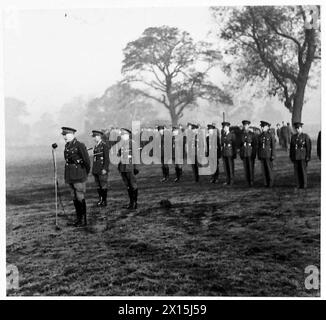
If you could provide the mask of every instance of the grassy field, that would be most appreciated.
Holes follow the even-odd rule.
[[[61,230],[55,230],[55,214],[52,159],[25,165],[7,165],[6,173],[7,201],[7,263],[17,265],[19,272],[19,290],[7,290],[7,295],[93,295],[124,296],[128,295],[149,296],[319,296],[319,290],[306,290],[304,284],[305,276],[304,269],[309,265],[320,266],[320,163],[313,148],[313,157],[308,169],[308,190],[294,191],[293,167],[284,151],[278,150],[275,163],[276,183],[273,189],[263,189],[260,164],[256,162],[256,186],[249,189],[244,181],[242,163],[237,158],[235,185],[231,188],[223,187],[224,173],[220,162],[220,182],[215,185],[208,184],[209,177],[201,177],[199,184],[194,184],[190,167],[185,167],[182,181],[178,184],[171,182],[160,184],[161,170],[156,166],[143,166],[138,176],[139,190],[139,210],[130,212],[122,208],[127,202],[127,194],[115,166],[111,168],[109,196],[107,209],[100,209],[94,206],[97,199],[93,178],[89,177],[87,197],[89,227],[85,228],[75,228],[66,224],[74,219],[74,212],[68,189],[63,183],[63,162],[59,163],[59,174],[60,192],[65,209],[65,213],[60,209],[59,223]],[[169,210],[159,206],[162,199],[168,199],[173,205]]]

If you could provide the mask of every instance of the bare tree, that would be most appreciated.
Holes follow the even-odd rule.
[[[229,61],[224,64],[224,70],[230,74],[235,75],[238,81],[255,83],[268,79],[269,87],[267,91],[269,95],[277,95],[292,115],[292,122],[301,121],[301,116],[304,103],[305,90],[314,63],[320,59],[320,44],[319,33],[316,28],[317,6],[312,16],[309,7],[297,6],[247,6],[243,7],[233,7],[211,8],[212,12],[218,23],[218,34],[221,39],[226,40],[225,49],[226,56],[232,55],[232,59],[224,58]]]

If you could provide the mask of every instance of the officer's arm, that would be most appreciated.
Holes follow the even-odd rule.
[[[87,149],[85,145],[81,143],[80,146],[80,150],[81,156],[83,160],[83,165],[85,166],[87,174],[90,172],[90,160],[89,155]]]
[[[292,162],[293,160],[294,162],[295,149],[294,136],[291,137],[290,145],[290,149],[289,156]]]
[[[255,159],[257,154],[258,141],[257,137],[255,133],[253,133],[252,146],[252,159]]]
[[[276,152],[275,151],[275,139],[273,135],[271,135],[271,152],[272,150],[271,155],[272,159],[275,159]]]
[[[219,134],[217,134],[217,157],[218,159],[221,158],[221,143]]]
[[[110,161],[109,152],[110,152],[109,147],[107,144],[104,144],[104,151],[103,149],[104,155],[104,170],[109,171],[109,165]]]
[[[309,136],[307,134],[306,136],[306,150],[307,148],[306,153],[306,161],[310,161],[311,157],[311,140]]]
[[[237,156],[237,150],[236,141],[236,137],[234,133],[232,133],[232,144],[233,156],[234,160]]]

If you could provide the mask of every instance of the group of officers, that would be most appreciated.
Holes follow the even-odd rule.
[[[275,158],[275,152],[276,138],[270,129],[271,124],[265,121],[260,122],[261,131],[258,135],[251,129],[249,120],[242,120],[243,127],[238,142],[235,134],[230,128],[230,122],[222,121],[222,133],[216,135],[216,126],[211,124],[207,125],[206,148],[206,157],[211,152],[216,152],[216,170],[210,174],[210,183],[217,183],[219,175],[219,159],[222,159],[226,180],[224,185],[232,185],[234,181],[234,161],[237,156],[237,148],[243,164],[246,180],[250,188],[254,183],[254,171],[256,157],[261,163],[262,173],[265,187],[272,187],[274,182],[273,162]],[[86,184],[87,177],[91,170],[91,162],[86,145],[75,138],[76,129],[68,127],[62,127],[62,134],[66,143],[64,151],[65,165],[65,182],[69,185],[76,212],[76,218],[75,226],[82,226],[87,225],[86,204],[85,200]],[[92,174],[94,178],[99,198],[96,206],[107,207],[108,178],[110,159],[110,150],[113,146],[111,142],[106,142],[104,132],[100,130],[93,130],[91,135],[94,139]],[[128,192],[129,200],[128,209],[137,209],[138,189],[136,176],[139,172],[138,167],[134,160],[132,150],[132,134],[129,129],[120,128],[119,139],[126,142],[117,150],[117,154],[121,159],[123,155],[127,155],[127,161],[119,161],[118,169]],[[293,125],[296,132],[291,136],[289,156],[294,166],[296,188],[307,188],[307,165],[311,157],[311,141],[308,135],[303,132],[303,123],[297,122]],[[158,126],[158,132],[161,136],[161,159],[163,177],[160,182],[166,182],[169,178],[169,165],[164,162],[164,136],[166,131],[164,126]],[[197,151],[199,125],[188,123],[187,129],[195,133],[194,146]],[[196,153],[195,160],[191,165],[194,174],[195,182],[199,182],[199,171],[200,165]],[[182,175],[182,164],[174,162],[176,176],[173,182],[178,182]],[[181,127],[172,127],[172,148],[174,151],[176,138],[181,132]],[[184,146],[184,154],[188,153],[185,141]],[[214,144],[210,143],[210,139],[214,139]]]

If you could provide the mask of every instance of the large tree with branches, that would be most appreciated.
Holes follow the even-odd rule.
[[[272,95],[277,95],[292,115],[292,122],[301,121],[306,86],[309,78],[313,73],[312,68],[319,66],[316,62],[320,59],[320,41],[318,27],[315,20],[318,16],[319,8],[315,6],[312,16],[311,7],[297,6],[247,6],[243,7],[216,7],[210,8],[218,24],[218,33],[219,39],[225,40],[224,45],[225,61],[224,70],[236,77],[239,83],[255,83],[268,79],[268,85],[267,94]]]
[[[178,121],[183,115],[185,108],[196,105],[199,98],[206,99],[220,103],[232,104],[232,102],[226,91],[213,84],[209,79],[209,71],[220,61],[221,56],[217,51],[212,49],[211,45],[205,42],[201,42],[195,43],[189,34],[174,27],[163,26],[161,27],[153,27],[147,28],[137,40],[128,43],[124,50],[124,57],[122,71],[126,81],[130,83],[138,83],[135,86],[142,95],[155,101],[166,108],[171,116],[172,124],[176,125]]]

